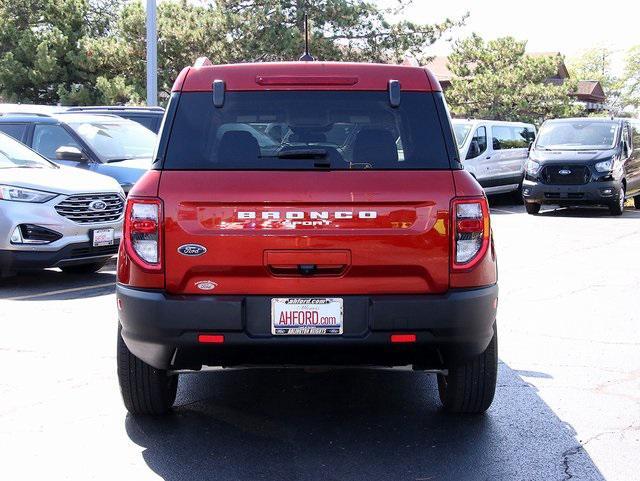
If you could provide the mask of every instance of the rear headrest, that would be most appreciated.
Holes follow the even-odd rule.
[[[398,153],[394,136],[389,130],[383,129],[368,129],[358,132],[354,143],[353,158],[353,163],[368,163],[377,168],[392,167],[397,167],[398,157]]]
[[[260,152],[259,146],[257,140],[251,133],[244,131],[229,131],[224,133],[219,142],[217,159],[221,163],[228,163],[238,165],[246,164],[251,165],[257,165]]]

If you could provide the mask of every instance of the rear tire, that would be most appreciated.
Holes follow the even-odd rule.
[[[638,195],[633,198],[634,202],[634,205],[635,209],[640,209],[640,195]]]
[[[481,414],[489,408],[494,398],[497,376],[497,328],[494,323],[494,334],[486,350],[478,356],[464,363],[449,367],[447,375],[438,374],[438,388],[441,401],[445,410],[450,413],[469,414]]]
[[[623,214],[624,210],[625,196],[625,191],[624,186],[621,186],[618,193],[617,200],[613,202],[609,205],[609,210],[611,215],[615,216],[619,216]]]
[[[91,263],[88,264],[72,265],[60,267],[63,272],[69,274],[87,274],[94,273],[98,271],[106,265],[107,261],[103,261],[99,262]]]
[[[538,215],[541,208],[541,204],[538,203],[526,202],[525,205],[526,212],[531,215]]]
[[[132,415],[160,415],[168,413],[173,405],[177,391],[178,375],[169,375],[167,371],[154,368],[141,360],[130,352],[121,335],[121,326],[118,330],[117,353],[118,379],[122,396],[126,408]]]

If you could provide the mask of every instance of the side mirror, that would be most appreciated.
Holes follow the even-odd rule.
[[[80,162],[88,160],[84,154],[79,148],[72,146],[60,146],[56,151],[56,160],[64,160]]]
[[[476,157],[480,155],[481,152],[480,147],[478,142],[474,140],[472,140],[470,144],[469,150],[467,154],[467,159],[471,159]]]

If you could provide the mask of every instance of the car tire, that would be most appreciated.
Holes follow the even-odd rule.
[[[75,265],[64,266],[60,267],[63,272],[69,274],[87,274],[94,273],[100,270],[108,262],[106,261]]]
[[[178,378],[178,374],[170,375],[167,371],[154,368],[138,358],[130,352],[121,335],[121,326],[118,330],[117,353],[117,370],[121,393],[126,408],[132,415],[163,415],[170,411],[176,398]]]
[[[541,208],[541,204],[532,202],[526,202],[525,205],[526,212],[531,215],[535,215],[539,214]]]
[[[455,365],[449,368],[447,375],[437,374],[439,396],[446,412],[461,414],[481,414],[489,408],[494,398],[497,378],[497,328],[494,323],[494,334],[486,350],[478,356],[464,363]]]
[[[634,202],[634,205],[635,209],[640,209],[640,195],[638,195],[633,198]]]
[[[622,215],[624,211],[625,195],[625,191],[624,186],[621,186],[618,192],[617,199],[609,205],[609,211],[612,216],[618,216]]]

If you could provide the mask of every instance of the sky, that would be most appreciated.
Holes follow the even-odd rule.
[[[439,1],[415,0],[402,16],[413,21],[428,23],[438,22],[447,17],[452,18],[461,16],[468,11],[470,15],[464,28],[454,30],[450,36],[454,39],[465,37],[474,32],[487,39],[510,35],[520,40],[528,40],[527,51],[532,52],[559,52],[569,57],[578,55],[586,49],[606,47],[614,52],[614,68],[621,69],[625,50],[640,43],[640,0],[620,0],[608,2],[565,0],[508,1],[502,0],[451,0]],[[442,41],[431,47],[432,55],[446,55],[450,49],[450,43]],[[394,4],[393,0],[378,0],[381,5]]]

